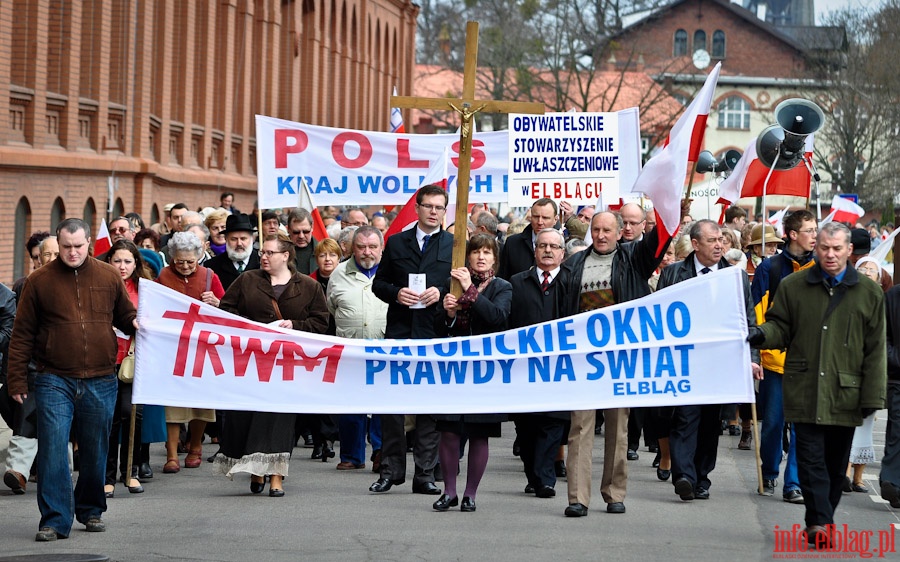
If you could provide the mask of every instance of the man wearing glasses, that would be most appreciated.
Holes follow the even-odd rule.
[[[782,220],[787,244],[781,253],[777,253],[761,262],[755,272],[751,288],[755,307],[757,324],[762,325],[766,320],[766,314],[774,301],[775,293],[782,279],[795,272],[810,268],[815,264],[814,255],[817,231],[816,217],[808,210],[799,210],[788,215]],[[782,349],[761,350],[761,361],[764,377],[759,384],[759,397],[760,417],[765,420],[760,435],[760,454],[762,463],[763,495],[769,496],[774,495],[782,459],[782,448],[785,419],[783,405],[782,387],[785,353]],[[783,500],[790,503],[803,504],[804,500],[799,483],[794,429],[791,425],[788,454],[784,472]]]
[[[416,195],[416,209],[418,220],[415,227],[393,235],[388,239],[372,287],[374,294],[388,305],[385,337],[397,339],[426,339],[436,337],[434,322],[436,310],[443,297],[439,288],[446,284],[451,271],[453,236],[441,229],[448,201],[447,192],[439,186],[429,185],[420,188]],[[385,492],[406,480],[406,444],[403,413],[382,415],[382,460],[380,478],[368,488],[375,493]],[[414,449],[415,472],[412,489],[414,493],[438,495],[442,492],[435,484],[434,472],[440,435],[431,416],[417,415]]]
[[[295,263],[297,270],[308,276],[318,268],[315,256],[315,249],[318,241],[312,236],[313,226],[313,220],[309,210],[297,206],[289,215],[287,223],[289,236],[295,247]]]
[[[646,213],[642,207],[635,203],[626,203],[621,208],[619,212],[622,218],[623,223],[622,234],[622,242],[631,242],[639,240],[643,237],[646,218]]]
[[[648,279],[659,265],[671,240],[667,240],[660,248],[658,239],[659,233],[656,228],[632,243],[620,243],[625,228],[623,215],[605,211],[593,215],[591,223],[592,245],[590,249],[575,254],[563,264],[562,270],[568,274],[568,300],[567,315],[593,310],[650,295]],[[587,516],[591,495],[592,451],[596,418],[596,410],[572,411],[566,464],[568,468],[567,480],[569,505],[564,512],[567,517]],[[607,513],[624,514],[627,477],[627,431],[629,408],[604,409],[605,427],[604,462],[600,493],[607,504]],[[639,222],[642,229],[643,215]]]
[[[131,224],[127,218],[123,216],[120,216],[109,223],[108,229],[109,231],[111,245],[122,239],[133,241],[135,232],[132,229]],[[94,257],[102,261],[106,261],[106,253],[104,253]]]

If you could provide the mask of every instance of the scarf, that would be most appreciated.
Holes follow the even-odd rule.
[[[457,299],[458,307],[456,321],[454,329],[457,333],[463,333],[468,334],[470,330],[471,314],[471,306],[477,299],[480,293],[487,287],[494,277],[494,272],[492,268],[483,274],[479,274],[469,268],[472,283],[468,289]]]

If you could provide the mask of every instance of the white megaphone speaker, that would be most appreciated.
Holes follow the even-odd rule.
[[[722,169],[720,164],[716,159],[712,152],[708,150],[703,150],[698,155],[697,163],[695,168],[697,173],[703,173],[714,172],[718,169]]]
[[[770,126],[763,130],[757,140],[757,151],[759,160],[767,167],[777,170],[785,170],[793,168],[801,162],[803,157],[806,137],[820,129],[824,122],[824,112],[814,103],[804,99],[795,98],[783,101],[775,108],[775,117],[778,124]]]

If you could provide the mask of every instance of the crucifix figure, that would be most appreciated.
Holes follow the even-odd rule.
[[[465,266],[466,239],[465,235],[468,216],[468,202],[472,141],[472,118],[477,112],[496,113],[544,113],[544,105],[540,103],[527,102],[475,100],[475,84],[477,68],[478,33],[478,22],[468,21],[467,25],[463,85],[463,92],[460,99],[448,98],[426,98],[410,96],[391,96],[391,107],[436,110],[452,110],[457,112],[461,117],[459,163],[458,167],[456,209],[454,224],[463,226],[456,229],[454,234],[452,268]],[[451,292],[458,297],[461,293],[459,282],[454,279],[451,285]]]

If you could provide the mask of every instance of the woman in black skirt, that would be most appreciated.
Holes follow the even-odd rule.
[[[452,336],[464,336],[477,335],[505,330],[511,305],[512,293],[511,285],[503,279],[494,277],[494,268],[499,256],[499,247],[495,238],[487,234],[476,234],[469,240],[467,250],[468,266],[451,270],[451,277],[460,282],[463,292],[458,299],[448,292],[443,301],[444,310],[437,315],[437,333]],[[460,441],[463,434],[468,438],[469,448],[466,488],[460,509],[467,512],[476,511],[475,499],[477,488],[486,469],[489,453],[488,438],[501,436],[501,423],[508,418],[503,414],[446,414],[434,416],[437,428],[441,433],[439,456],[444,476],[445,493],[432,505],[436,511],[445,511],[459,504],[456,488],[456,479],[459,469]]]

